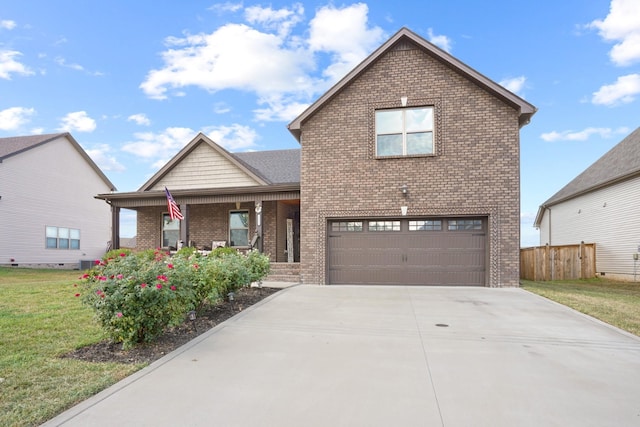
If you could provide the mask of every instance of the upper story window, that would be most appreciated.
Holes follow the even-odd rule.
[[[80,249],[80,230],[63,227],[50,226],[46,226],[46,249]]]
[[[375,113],[376,147],[376,157],[391,156],[434,155],[434,106],[378,110]]]

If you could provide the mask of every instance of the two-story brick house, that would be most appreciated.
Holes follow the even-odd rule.
[[[294,218],[294,228],[300,237],[295,249],[300,261],[300,278],[303,283],[328,284],[381,284],[519,286],[519,130],[536,111],[535,107],[409,30],[403,28],[289,124],[289,129],[300,143],[299,164],[299,182],[286,184],[266,178],[265,161],[250,166],[237,155],[214,149],[233,160],[233,166],[256,178],[242,189],[235,181],[224,187],[210,181],[218,190],[180,190],[187,185],[173,178],[175,200],[184,205],[214,202],[212,195],[229,203],[248,202],[270,221],[263,220],[247,209],[248,221],[254,223],[263,248],[273,248],[272,260],[281,262],[286,220]],[[158,186],[148,195],[128,193],[129,208],[144,198],[156,206],[155,218],[161,214],[162,195]],[[223,209],[226,231],[221,234],[230,236],[232,206]],[[160,183],[175,164],[160,171],[151,181]],[[153,241],[158,240],[160,227],[156,224]],[[279,157],[274,151],[257,155]],[[116,203],[117,196],[100,196]],[[196,231],[192,221],[186,230]],[[176,158],[183,158],[185,149]]]

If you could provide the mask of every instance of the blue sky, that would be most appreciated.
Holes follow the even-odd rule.
[[[535,2],[457,0],[389,2],[234,2],[147,0],[74,1],[68,0],[6,1],[0,10],[0,137],[70,131],[120,191],[134,191],[201,130],[230,151],[263,150],[300,147],[285,127],[294,117],[401,27],[409,28],[444,49],[468,65],[526,99],[539,109],[532,122],[521,130],[522,246],[538,245],[538,234],[532,225],[538,206],[640,125],[640,2],[636,0],[542,0]],[[126,213],[121,227],[124,238],[135,234],[135,217]]]

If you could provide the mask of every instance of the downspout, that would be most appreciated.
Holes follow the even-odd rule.
[[[551,210],[548,206],[547,208],[545,208],[548,212],[549,213],[548,228],[548,238],[547,242],[550,247],[552,243],[551,241],[552,237],[552,233],[551,231],[552,227],[551,214]]]

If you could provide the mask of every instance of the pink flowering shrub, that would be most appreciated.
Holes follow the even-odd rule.
[[[191,252],[180,252],[172,257],[159,250],[136,253],[111,251],[90,270],[81,276],[84,286],[83,301],[94,310],[95,318],[113,341],[122,343],[124,348],[129,348],[139,343],[153,341],[167,328],[182,323],[189,310],[200,310],[208,303],[215,302],[229,292],[262,278],[268,273],[268,257],[257,252],[246,256],[235,251],[219,256],[204,256]]]

